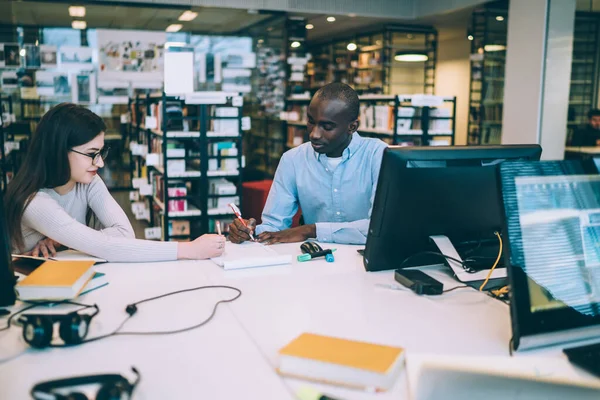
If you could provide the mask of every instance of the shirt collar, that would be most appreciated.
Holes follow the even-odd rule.
[[[350,144],[344,150],[342,154],[342,160],[346,160],[353,156],[361,145],[364,140],[356,131],[352,134],[352,138]],[[320,161],[320,158],[322,154],[315,151],[316,158]]]

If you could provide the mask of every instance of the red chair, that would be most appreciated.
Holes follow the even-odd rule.
[[[242,185],[242,205],[241,209],[243,217],[248,219],[254,217],[259,225],[262,222],[261,217],[269,192],[273,182],[272,180],[263,180],[261,181],[244,182]],[[301,212],[300,208],[292,220],[292,227],[296,227],[300,225],[299,221],[301,216]]]

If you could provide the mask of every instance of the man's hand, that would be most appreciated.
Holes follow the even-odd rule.
[[[311,238],[316,238],[316,224],[311,224],[276,232],[263,232],[258,237],[259,242],[269,245],[279,243],[288,243],[301,242]]]
[[[256,220],[252,218],[245,221],[247,225],[246,227],[240,220],[236,218],[229,226],[229,240],[233,243],[241,243],[245,241],[251,240],[250,234],[254,234],[254,230],[256,225]]]
[[[46,238],[39,241],[34,248],[30,253],[34,257],[38,257],[41,253],[45,259],[46,258],[52,257],[56,255],[56,248],[60,248],[61,244],[49,238]]]

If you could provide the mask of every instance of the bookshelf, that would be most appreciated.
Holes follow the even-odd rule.
[[[350,85],[360,94],[371,94],[422,93],[433,94],[435,83],[435,67],[437,55],[437,32],[434,28],[428,27],[391,25],[378,28],[367,29],[357,35],[311,44],[309,50],[312,56],[307,68],[308,82],[306,89],[312,94],[322,86],[331,82],[341,82]],[[397,52],[409,52],[427,55],[427,60],[423,62],[402,62],[394,60]]]
[[[216,232],[216,224],[220,224],[223,232],[227,232],[229,223],[233,220],[233,214],[227,204],[231,202],[241,205],[241,194],[242,170],[244,162],[242,154],[242,96],[219,92],[199,92],[183,96],[148,95],[143,98],[138,97],[130,101],[132,117],[132,143],[130,147],[134,158],[132,186],[138,189],[130,194],[130,199],[134,202],[132,209],[140,219],[146,219],[151,227],[146,230],[146,239],[177,240],[191,240],[205,233]]]
[[[15,120],[15,116],[13,112],[13,105],[12,96],[0,94],[0,182],[2,194],[6,190],[6,186],[16,171],[15,156],[15,152],[19,149],[18,145],[19,143],[10,132],[10,126]]]
[[[481,9],[475,10],[472,16],[470,36],[472,36],[470,61],[471,67],[468,132],[468,144],[499,144],[501,140],[503,109],[504,79],[505,71],[508,9],[499,4]]]
[[[378,138],[390,144],[415,145],[453,145],[455,140],[455,129],[456,97],[451,97],[428,95],[409,95],[392,96],[386,95],[365,95],[359,96],[360,106],[360,124],[358,132],[361,136]],[[283,115],[286,119],[287,131],[285,138],[285,148],[290,149],[308,141],[308,134],[306,126],[306,110],[311,99],[305,98],[288,98],[289,110]]]
[[[587,113],[590,109],[597,108],[598,94],[598,65],[600,53],[599,48],[600,20],[600,13],[577,12],[574,29],[573,48],[568,117],[567,128],[569,141],[576,129],[588,123]]]
[[[468,144],[497,144],[501,142],[502,128],[504,75],[505,69],[508,13],[507,1],[489,4],[486,8],[475,10],[472,17],[470,34],[474,37],[471,43],[471,58],[470,107],[468,129]],[[577,12],[575,19],[567,130],[568,142],[576,129],[587,123],[587,114],[590,109],[597,108],[598,101],[600,48],[599,44],[600,26],[600,13]],[[498,16],[503,17],[501,21],[496,20]]]

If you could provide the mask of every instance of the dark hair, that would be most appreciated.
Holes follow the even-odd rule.
[[[600,116],[600,109],[591,109],[588,113],[588,119],[590,119],[595,116]]]
[[[49,110],[42,118],[32,136],[25,159],[18,172],[8,185],[5,196],[5,209],[8,228],[13,247],[22,252],[24,244],[21,226],[21,222],[24,211],[37,192],[43,188],[53,188],[66,184],[71,176],[68,154],[72,148],[89,142],[106,129],[104,121],[98,116],[86,108],[70,103],[62,103]]]
[[[322,87],[315,93],[314,97],[326,100],[334,100],[332,99],[340,100],[346,103],[347,107],[347,116],[351,122],[355,120],[359,117],[360,108],[358,95],[351,87],[345,84],[336,82],[328,84]]]

